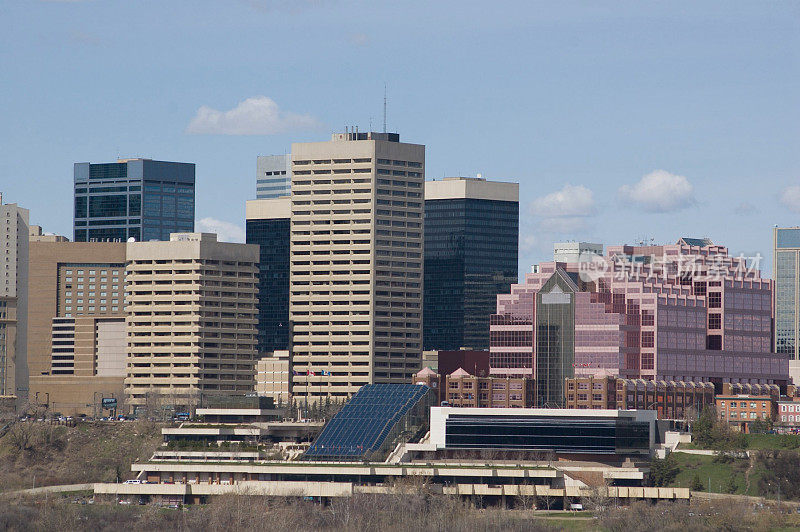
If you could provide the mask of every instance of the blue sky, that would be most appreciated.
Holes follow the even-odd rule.
[[[800,225],[800,2],[767,2],[555,2],[229,0],[225,1],[0,0],[0,187],[5,201],[21,203],[47,231],[71,235],[73,161],[103,162],[137,156],[197,163],[197,218],[232,239],[242,234],[245,200],[254,197],[256,155],[287,152],[291,141],[321,141],[346,125],[381,128],[384,83],[389,84],[388,126],[406,141],[427,145],[427,178],[461,174],[520,182],[521,199],[520,270],[552,256],[552,242],[577,239],[614,244],[649,238],[670,243],[682,235],[707,236],[737,252],[763,254],[769,271],[772,225]]]

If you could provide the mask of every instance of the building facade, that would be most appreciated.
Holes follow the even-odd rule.
[[[282,405],[288,405],[291,400],[291,376],[290,355],[289,351],[276,351],[259,359],[256,364],[256,392],[258,395],[272,398],[275,404]]]
[[[97,417],[102,411],[102,398],[114,398],[121,408],[124,401],[123,382],[127,372],[127,345],[125,331],[125,276],[126,244],[122,242],[88,242],[31,241],[30,246],[30,308],[28,326],[28,361],[31,401],[66,415],[84,414]]]
[[[8,397],[9,404],[14,396],[24,402],[28,397],[27,338],[28,294],[28,267],[29,211],[14,204],[3,203],[3,197],[0,193],[0,263],[0,396]]]
[[[348,397],[367,383],[405,383],[419,370],[422,347],[423,198],[425,146],[399,142],[399,135],[392,133],[360,133],[354,132],[334,134],[330,142],[292,144],[292,181],[290,319],[292,323],[293,393],[297,398]]]
[[[246,243],[259,245],[258,320],[258,352],[265,353],[280,350],[288,350],[290,346],[291,325],[289,319],[290,227],[291,197],[273,199],[253,200],[246,203]]]
[[[743,432],[750,432],[750,424],[757,420],[770,420],[774,421],[778,419],[777,402],[773,396],[767,395],[718,395],[716,399],[716,408],[719,419],[733,425]]]
[[[148,159],[121,159],[113,163],[74,163],[74,242],[97,241],[125,241],[132,238],[137,241],[168,240],[171,232],[190,232],[194,230],[195,199],[195,165],[191,163],[167,162]]]
[[[587,376],[567,379],[565,387],[566,408],[581,409],[655,410],[659,419],[668,419],[685,420],[697,415],[707,406],[715,406],[715,389],[713,384],[709,382],[660,381],[640,379],[621,379],[610,376]]]
[[[779,401],[777,404],[778,416],[776,420],[777,424],[781,426],[785,430],[787,429],[792,432],[796,432],[800,427],[800,402],[796,401]]]
[[[475,377],[460,368],[454,372],[446,376],[444,387],[440,389],[440,399],[455,407],[492,408],[527,408],[535,406],[536,385],[532,379],[523,377]]]
[[[175,233],[168,242],[129,243],[127,247],[127,270],[128,296],[126,301],[128,358],[128,374],[125,380],[125,391],[130,410],[139,411],[159,406],[191,410],[201,405],[205,397],[215,395],[242,395],[255,390],[258,260],[258,248],[253,245],[216,242],[216,235],[203,233]]]
[[[292,173],[291,158],[290,154],[283,155],[257,156],[257,163],[256,192],[256,199],[272,199],[291,195],[291,177]]]
[[[454,177],[425,183],[425,240],[424,347],[431,350],[454,350],[464,347],[476,349],[489,349],[489,317],[494,313],[497,293],[507,293],[517,280],[519,228],[519,187],[518,183],[492,182],[479,178]]]
[[[559,405],[564,399],[564,379],[585,375],[607,374],[624,378],[672,381],[707,381],[719,386],[727,382],[788,384],[788,357],[771,352],[772,281],[761,278],[759,270],[748,267],[744,258],[731,257],[726,248],[700,239],[681,238],[675,245],[651,246],[611,246],[600,260],[587,263],[541,263],[536,273],[526,274],[525,284],[513,285],[510,295],[499,295],[491,327],[491,372],[495,375],[528,375],[536,379],[539,405]]]
[[[580,242],[554,243],[554,262],[577,263],[588,259],[595,255],[603,255],[603,244]]]
[[[773,228],[773,277],[775,281],[774,303],[775,307],[775,325],[774,348],[775,352],[788,355],[790,359],[790,371],[795,382],[800,382],[800,320],[800,226],[791,228]]]

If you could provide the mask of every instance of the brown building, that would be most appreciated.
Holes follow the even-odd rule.
[[[121,405],[123,398],[123,382],[126,372],[125,309],[124,305],[126,243],[72,243],[55,239],[51,241],[30,241],[29,258],[28,366],[30,378],[30,401],[66,415],[100,415],[102,398],[116,398]]]
[[[461,367],[442,379],[439,375],[429,368],[425,368],[416,374],[413,382],[417,384],[425,384],[437,393],[439,401],[453,407],[502,408],[525,408],[535,406],[535,382],[530,379],[519,377],[483,377],[471,375]]]
[[[769,395],[721,395],[716,397],[716,403],[717,413],[720,419],[729,423],[744,432],[749,432],[749,425],[758,419],[765,420],[778,420],[777,402],[773,396]]]
[[[709,382],[659,381],[640,379],[622,379],[611,376],[597,377],[588,376],[566,379],[565,392],[565,408],[579,409],[656,410],[660,419],[685,419],[688,415],[698,412],[708,405],[713,405],[715,393],[713,384]]]

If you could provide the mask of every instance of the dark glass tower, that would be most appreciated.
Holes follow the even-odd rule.
[[[87,163],[74,163],[74,238],[75,242],[96,241],[123,241],[134,237],[137,241],[168,240],[171,232],[194,232],[195,196],[195,165],[191,163],[168,162],[145,159],[131,159],[110,163],[95,164]]]
[[[518,183],[488,182],[479,178],[446,178],[441,181],[426,181],[425,202],[425,237],[424,308],[423,321],[425,349],[454,350],[464,347],[489,349],[489,318],[496,310],[496,294],[509,292],[511,284],[517,281],[519,213]]]
[[[246,243],[260,245],[260,253],[258,293],[258,311],[257,344],[259,353],[290,349],[289,295],[290,239],[290,198],[253,200],[247,202]]]

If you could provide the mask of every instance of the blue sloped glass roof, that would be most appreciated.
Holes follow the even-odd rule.
[[[365,454],[379,449],[393,427],[430,389],[426,386],[411,384],[369,384],[362,387],[334,417],[330,420],[321,433],[305,453],[304,458],[313,459],[357,459]]]

